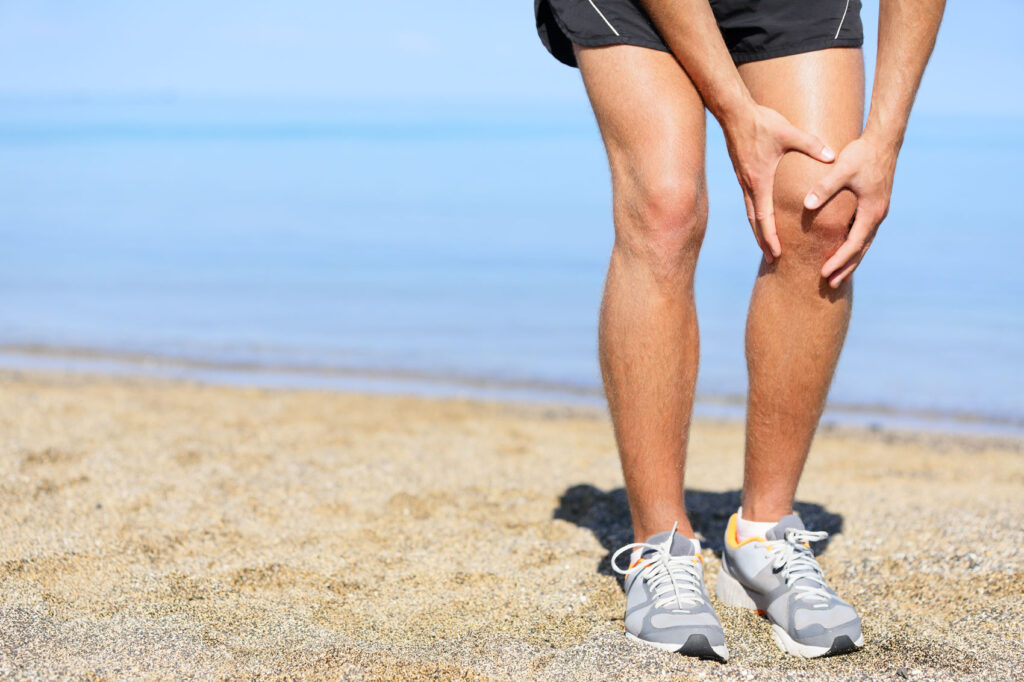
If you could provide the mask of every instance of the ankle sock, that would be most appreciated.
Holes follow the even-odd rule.
[[[742,513],[742,506],[737,510],[737,539],[741,543],[752,537],[757,537],[764,538],[769,530],[777,524],[777,521],[763,522],[750,521],[743,518]]]

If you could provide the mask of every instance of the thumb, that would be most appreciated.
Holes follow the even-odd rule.
[[[805,197],[804,202],[805,209],[813,210],[818,209],[833,196],[846,186],[847,179],[845,173],[839,168],[834,168],[827,174],[817,181]]]
[[[789,149],[801,152],[819,161],[826,163],[830,163],[835,160],[836,156],[835,152],[827,145],[815,135],[808,133],[790,124],[790,132],[787,140]]]

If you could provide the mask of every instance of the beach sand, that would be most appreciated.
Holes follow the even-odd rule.
[[[628,512],[608,420],[602,412],[576,408],[223,387],[154,380],[7,371],[0,381],[0,676],[101,678],[566,679],[902,679],[1021,678],[1024,666],[1024,443],[1010,439],[831,428],[818,433],[799,494],[799,509],[809,526],[834,533],[820,558],[834,587],[860,609],[867,647],[855,654],[806,662],[780,653],[760,616],[718,605],[732,657],[727,665],[684,658],[631,643],[622,636],[623,593],[609,569],[610,552],[630,539]],[[706,539],[705,559],[713,586],[724,525],[738,503],[743,432],[739,423],[700,421],[693,428],[687,487],[693,522]]]

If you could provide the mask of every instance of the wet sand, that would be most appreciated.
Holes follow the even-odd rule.
[[[820,557],[833,585],[861,611],[867,647],[854,655],[804,662],[777,651],[765,621],[753,614],[719,606],[733,660],[726,665],[698,661],[632,644],[622,636],[622,593],[607,564],[612,550],[630,539],[627,508],[608,421],[602,412],[562,407],[207,386],[168,381],[2,371],[0,382],[0,677],[152,678],[509,679],[964,679],[1015,679],[1024,675],[1024,447],[1020,439],[832,428],[818,433],[797,505],[809,526],[834,533]],[[737,423],[701,421],[693,425],[687,503],[705,541],[709,580],[714,583],[723,527],[738,502],[743,431]]]

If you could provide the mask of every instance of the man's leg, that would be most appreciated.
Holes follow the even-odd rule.
[[[599,339],[601,367],[629,498],[636,541],[642,541],[679,523],[679,533],[694,538],[683,503],[684,462],[698,361],[698,334],[693,289],[693,275],[708,216],[704,170],[705,116],[703,102],[686,73],[671,54],[635,46],[617,45],[598,48],[576,48],[578,61],[608,154],[612,178],[615,237],[601,310]]]
[[[715,587],[721,603],[760,611],[768,617],[777,645],[788,653],[804,657],[816,657],[852,651],[865,644],[857,610],[831,590],[808,544],[827,537],[827,533],[808,530],[791,511],[797,485],[823,406],[848,325],[853,292],[848,282],[835,291],[819,275],[823,263],[843,241],[856,205],[848,192],[837,196],[818,211],[808,212],[801,207],[804,195],[827,166],[795,153],[783,157],[775,178],[775,209],[782,254],[770,267],[762,262],[752,297],[747,326],[747,359],[750,380],[742,518],[734,514],[726,531],[722,564]],[[780,112],[796,126],[814,134],[838,151],[861,132],[863,104],[863,67],[859,48],[832,49],[752,63],[739,70],[755,100]]]
[[[703,564],[682,502],[685,454],[698,359],[698,339],[692,280],[707,218],[704,172],[704,106],[684,70],[669,53],[638,47],[619,45],[600,48],[576,48],[577,57],[608,154],[612,177],[615,237],[600,317],[600,361],[631,507],[635,539],[612,555],[612,566],[622,575],[626,602],[624,625],[627,637],[664,650],[723,661],[729,657],[723,632],[704,583]],[[616,560],[629,551],[629,569],[622,568]]]
[[[852,193],[842,192],[816,212],[803,209],[803,198],[816,179],[826,172],[829,166],[792,152],[783,158],[776,175],[775,194],[776,222],[784,254],[771,267],[762,262],[751,299],[746,335],[749,389],[744,482],[742,504],[744,520],[772,522],[791,512],[796,489],[823,407],[848,326],[852,301],[852,279],[833,291],[820,276],[821,267],[844,239],[856,206]],[[757,103],[776,109],[798,127],[817,136],[838,151],[861,134],[864,102],[863,58],[859,48],[836,48],[741,65],[740,73]]]

